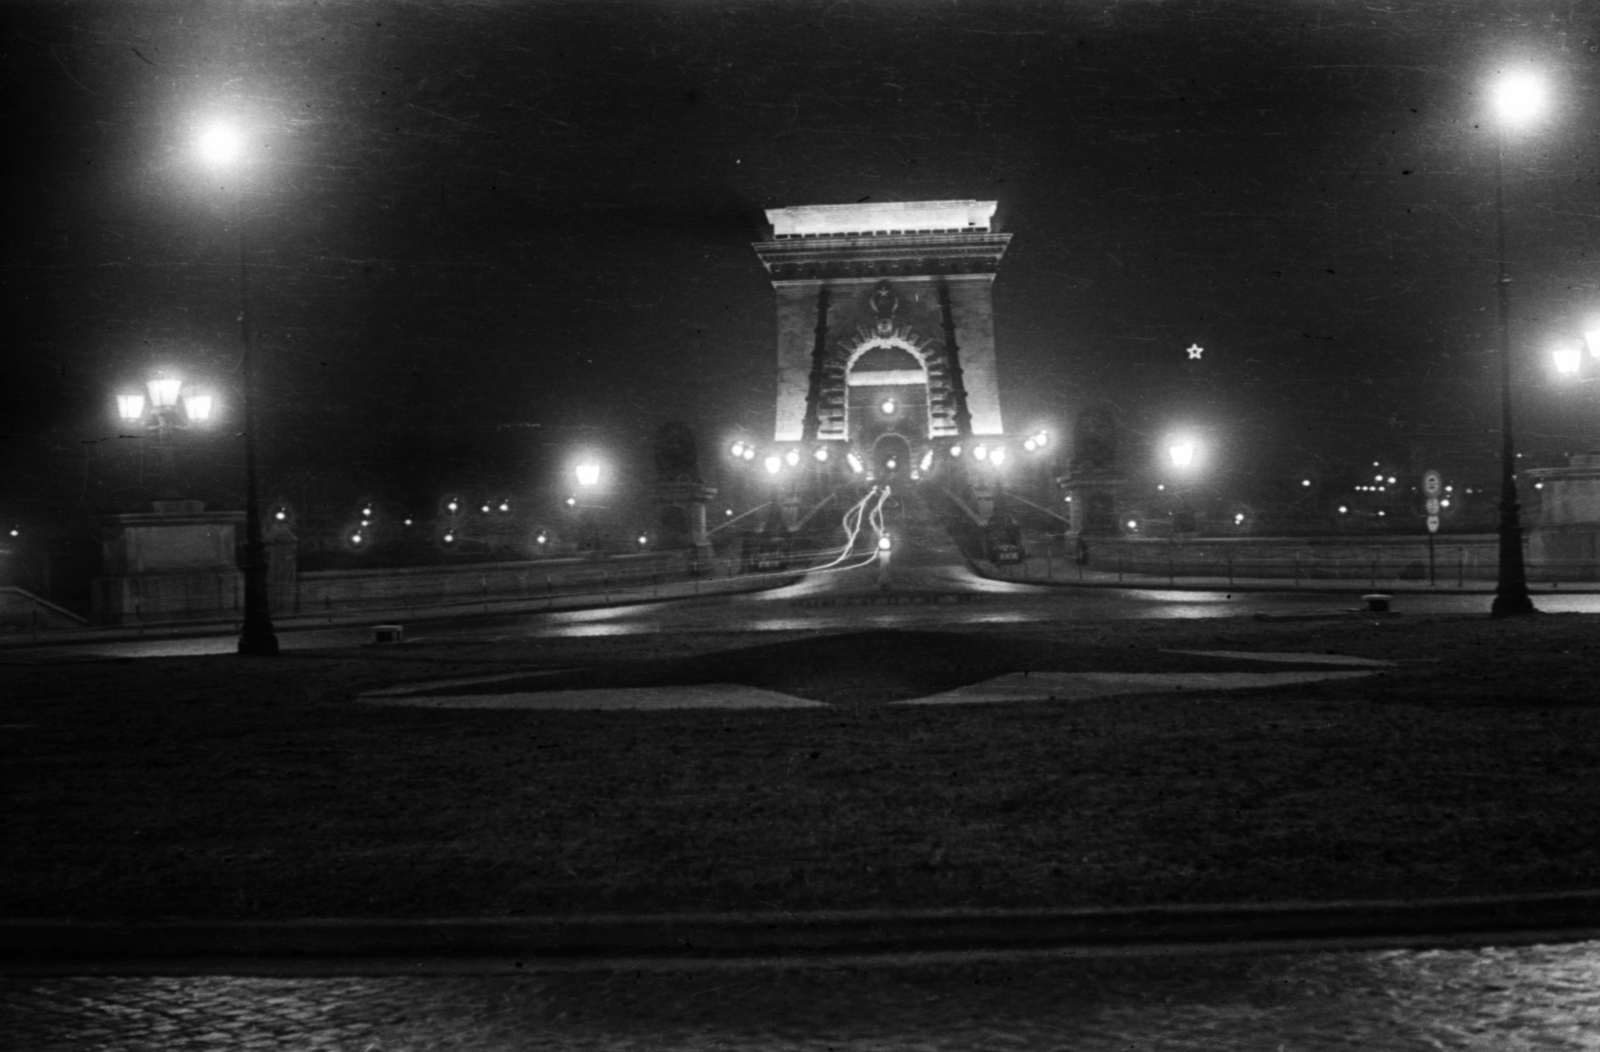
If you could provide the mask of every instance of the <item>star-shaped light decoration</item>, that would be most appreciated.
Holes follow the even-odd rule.
[[[1197,360],[1201,359],[1204,348],[1196,343],[1190,345],[1187,350],[1189,360]]]

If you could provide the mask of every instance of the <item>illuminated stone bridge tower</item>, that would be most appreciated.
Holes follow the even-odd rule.
[[[777,392],[774,441],[849,450],[882,464],[935,444],[1003,434],[996,372],[991,292],[997,269],[1011,236],[991,230],[995,201],[944,201],[790,207],[767,210],[773,236],[753,246],[769,274],[777,299]]]

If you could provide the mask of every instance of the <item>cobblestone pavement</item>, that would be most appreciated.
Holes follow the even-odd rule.
[[[673,971],[546,972],[533,974],[300,978],[229,977],[9,978],[0,981],[0,1036],[8,1048],[81,1052],[184,1052],[207,1049],[354,1052],[742,1049],[794,1052],[833,1050],[1112,1049],[1336,1049],[1435,1050],[1596,1049],[1600,1043],[1600,942],[1496,949],[1141,956],[933,964],[910,962],[864,966],[762,966]]]

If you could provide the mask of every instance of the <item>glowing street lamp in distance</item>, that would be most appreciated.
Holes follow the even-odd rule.
[[[765,458],[764,462],[764,466],[767,472],[772,475],[778,474],[782,467],[783,461],[778,455],[774,454]]]
[[[125,422],[136,422],[142,418],[144,410],[145,398],[144,394],[120,394],[116,396],[119,417]]]
[[[218,167],[226,167],[236,161],[243,153],[244,144],[242,136],[232,126],[219,122],[214,122],[203,129],[195,140],[196,151],[205,163]]]
[[[1573,344],[1564,344],[1555,348],[1552,353],[1558,374],[1565,376],[1575,376],[1581,371],[1584,349]]]
[[[1491,90],[1495,109],[1501,118],[1511,124],[1524,123],[1539,115],[1544,110],[1545,90],[1542,78],[1527,72],[1503,74],[1494,84]]]
[[[171,408],[176,406],[182,387],[182,378],[167,376],[158,376],[150,379],[147,383],[151,403],[154,408]]]
[[[186,416],[192,423],[204,423],[210,420],[215,406],[213,396],[202,393],[189,394],[182,397]]]
[[[800,454],[797,449],[791,448],[784,455],[784,461],[788,466],[793,467],[798,465],[800,460]]]
[[[1184,469],[1192,466],[1196,453],[1196,445],[1194,441],[1186,439],[1182,439],[1170,443],[1168,450],[1172,463],[1177,468]]]
[[[598,484],[600,476],[600,467],[598,463],[591,461],[585,461],[578,464],[574,470],[577,481],[581,486],[593,486]]]

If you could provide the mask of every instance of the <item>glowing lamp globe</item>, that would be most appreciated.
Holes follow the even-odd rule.
[[[202,130],[196,141],[196,148],[202,160],[211,165],[222,166],[230,164],[239,158],[243,152],[243,140],[239,133],[229,126],[220,123],[211,125]]]
[[[118,412],[121,419],[128,422],[133,422],[139,420],[143,414],[145,399],[142,394],[122,394],[116,396]]]
[[[1560,346],[1553,351],[1553,356],[1557,372],[1564,376],[1574,376],[1579,373],[1582,363],[1582,350],[1575,346]]]
[[[598,483],[600,475],[600,468],[597,463],[585,462],[576,466],[575,473],[578,483],[583,486],[592,486]]]
[[[1186,468],[1192,465],[1195,456],[1196,446],[1192,441],[1180,441],[1170,445],[1169,452],[1173,465],[1179,468]]]
[[[186,416],[191,422],[202,423],[209,421],[213,413],[214,403],[212,396],[207,394],[184,395],[183,400]]]
[[[147,382],[151,405],[158,409],[174,407],[177,403],[182,385],[181,379],[173,377],[156,377]]]
[[[1541,79],[1529,73],[1504,74],[1494,85],[1492,93],[1495,108],[1500,117],[1512,123],[1524,122],[1538,115],[1544,109],[1545,89]]]

